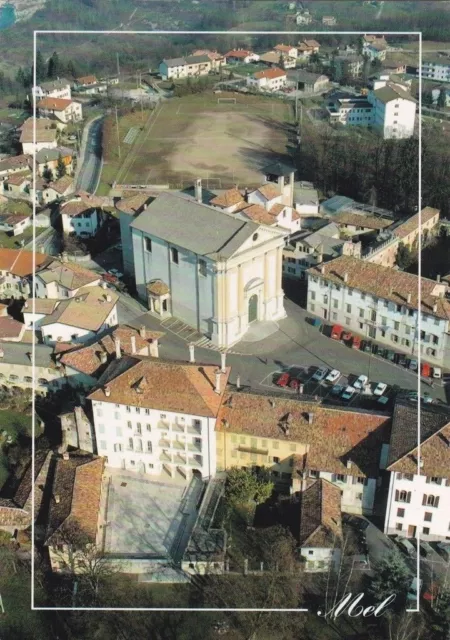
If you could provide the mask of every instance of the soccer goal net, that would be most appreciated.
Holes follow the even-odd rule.
[[[236,98],[218,98],[217,100],[217,104],[236,104]]]

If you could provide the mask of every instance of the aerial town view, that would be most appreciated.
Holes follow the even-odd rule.
[[[0,639],[151,639],[308,640],[449,640],[450,629],[450,2],[175,0],[171,3],[142,0],[13,0],[0,6]]]

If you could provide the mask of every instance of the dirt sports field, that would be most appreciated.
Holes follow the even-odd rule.
[[[261,182],[261,168],[278,159],[286,159],[289,143],[294,140],[293,105],[271,98],[228,93],[215,94],[211,93],[171,99],[160,104],[148,119],[144,128],[125,156],[116,176],[116,182],[123,184],[169,184],[171,188],[183,188],[192,185],[194,179],[201,176],[207,188],[226,188],[237,183],[255,187]],[[222,101],[235,98],[236,103]]]

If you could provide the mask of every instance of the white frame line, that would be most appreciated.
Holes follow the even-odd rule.
[[[33,300],[32,309],[34,314],[35,308],[34,292],[35,288],[35,247],[36,231],[35,227],[36,207],[36,165],[35,161],[36,149],[36,79],[37,35],[53,34],[114,35],[227,35],[309,35],[356,35],[360,34],[371,35],[413,35],[419,37],[419,129],[418,205],[419,229],[421,225],[421,176],[422,124],[421,120],[422,106],[422,31],[279,31],[180,31],[168,30],[146,31],[80,30],[33,30],[33,117],[33,195],[32,199],[33,221],[32,237],[33,241],[32,273]],[[31,525],[32,537],[31,590],[31,610],[42,611],[85,611],[164,611],[203,612],[263,612],[288,613],[309,612],[309,609],[300,608],[296,609],[238,608],[223,609],[213,608],[171,608],[81,607],[34,607],[34,537],[35,533],[34,520],[35,505],[34,494],[35,462],[35,394],[36,390],[35,369],[35,343],[32,342],[32,369],[33,373],[32,394],[32,474],[33,481],[31,506],[32,510],[32,521]],[[420,445],[420,427],[421,355],[419,347],[417,356],[418,366],[418,416],[417,433],[418,443],[417,468],[420,475],[421,450]],[[420,346],[421,314],[421,257],[418,263],[418,346]],[[415,609],[406,609],[407,612],[420,612],[420,590],[418,590]],[[420,585],[420,553],[417,553],[417,581]],[[419,233],[418,245],[419,257],[421,250],[421,234]],[[417,544],[421,540],[417,534]]]

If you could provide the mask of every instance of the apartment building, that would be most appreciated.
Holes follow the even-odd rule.
[[[338,82],[344,78],[350,77],[353,78],[358,78],[361,76],[364,65],[364,56],[352,53],[347,54],[343,53],[334,56],[332,63],[333,75],[333,79]]]
[[[368,93],[368,101],[373,105],[373,124],[374,128],[378,129],[385,139],[394,138],[408,138],[412,136],[414,132],[416,108],[416,102],[410,93],[396,84],[392,83],[387,83],[386,85]]]
[[[285,71],[279,68],[274,67],[254,73],[252,76],[247,77],[247,85],[252,88],[267,91],[278,91],[286,85],[287,76]]]
[[[421,430],[420,464],[418,463],[417,434],[418,409],[409,400],[401,399],[396,402],[393,417],[387,469],[390,473],[389,489],[384,528],[386,534],[395,534],[413,538],[420,534],[420,539],[431,541],[450,541],[450,514],[448,508],[450,501],[450,412],[449,407],[422,405],[420,414]]]
[[[421,74],[422,72],[422,78],[433,80],[446,82],[450,82],[450,61],[446,62],[439,60],[441,61],[422,61]],[[418,68],[415,75],[419,76],[419,70]]]
[[[91,237],[95,235],[98,229],[103,223],[104,218],[102,212],[103,202],[99,197],[88,195],[78,194],[67,202],[60,204],[60,211],[62,222],[63,232],[68,234],[72,233],[80,237]]]
[[[197,76],[208,74],[211,71],[213,63],[209,56],[205,54],[203,55],[194,55],[171,59],[164,59],[159,66],[159,73],[164,80],[175,78],[179,78]]]
[[[275,482],[292,487],[293,491],[301,491],[303,483],[310,479],[324,479],[339,487],[342,492],[342,510],[354,513],[372,513],[377,480],[383,461],[384,448],[389,441],[390,416],[327,406],[317,403],[253,392],[226,390],[216,425],[217,451],[217,470],[222,471],[235,466],[246,469],[264,467],[268,468]]]
[[[424,238],[435,232],[439,222],[440,214],[440,210],[430,207],[426,207],[419,213],[415,214],[399,225],[393,230],[395,237],[410,249],[418,239],[419,235],[420,235]]]
[[[70,82],[64,78],[57,78],[56,80],[52,80],[41,83],[33,89],[33,93],[35,94],[37,99],[49,98],[66,99],[71,100],[71,89]]]
[[[45,97],[36,104],[40,116],[45,117],[53,117],[65,124],[82,120],[82,104],[69,99]]]
[[[308,270],[308,311],[332,323],[337,323],[356,333],[407,354],[416,355],[420,351],[424,360],[434,365],[448,367],[450,363],[450,345],[449,336],[450,300],[446,298],[446,284],[423,278],[421,280],[421,308],[418,310],[418,294],[419,280],[417,276],[405,272],[393,270],[375,263],[346,256],[341,257]],[[419,312],[421,316],[421,329],[419,335],[418,326]]]
[[[372,125],[374,121],[373,111],[373,107],[366,96],[357,96],[342,92],[337,92],[329,97],[326,102],[325,107],[328,113],[330,124],[365,126]]]
[[[53,300],[57,299],[72,298],[76,295],[82,287],[99,286],[102,281],[98,274],[87,269],[77,263],[65,262],[53,260],[35,273],[35,294],[37,298],[45,298]]]
[[[230,371],[229,367],[160,360],[142,356],[125,356],[114,360],[99,379],[97,388],[88,397],[92,404],[97,445],[99,455],[106,457],[105,463],[112,467],[159,475],[164,471],[173,477],[184,478],[187,482],[195,473],[206,479],[216,474],[216,441],[215,426]]]

